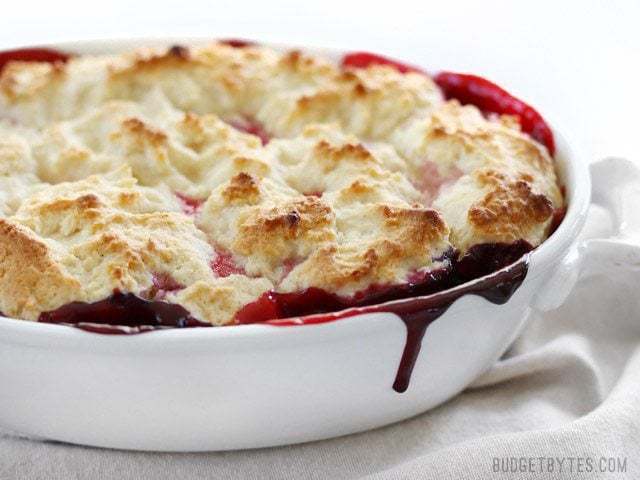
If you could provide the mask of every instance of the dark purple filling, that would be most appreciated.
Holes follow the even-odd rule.
[[[460,259],[452,250],[444,257],[449,260],[444,267],[434,270],[414,281],[398,285],[374,285],[350,297],[340,296],[318,288],[310,288],[300,292],[284,293],[271,291],[264,294],[257,300],[245,306],[236,316],[237,323],[246,324],[339,311],[349,308],[363,307],[401,299],[423,296],[443,291],[496,271],[513,263],[532,249],[531,245],[522,240],[511,244],[494,243],[475,245]],[[159,300],[146,300],[134,294],[115,291],[109,298],[93,303],[73,302],[52,311],[41,313],[39,322],[65,324],[78,326],[93,325],[108,325],[129,327],[121,333],[137,333],[136,329],[145,331],[160,328],[178,328],[210,325],[196,319],[182,306]]]
[[[449,252],[444,258],[446,266],[428,273],[415,281],[400,285],[374,286],[351,297],[344,297],[316,288],[294,293],[267,292],[256,301],[244,307],[236,316],[237,323],[266,323],[276,326],[286,326],[325,323],[363,313],[380,312],[393,312],[401,318],[407,329],[407,338],[393,388],[398,392],[404,392],[408,387],[411,375],[420,351],[422,340],[429,325],[442,315],[459,297],[470,294],[481,296],[495,304],[504,304],[523,282],[528,268],[528,253],[533,247],[523,240],[512,244],[483,244],[474,246],[461,258],[454,252]],[[39,322],[71,325],[94,333],[111,334],[139,333],[164,328],[206,327],[211,325],[193,318],[187,310],[181,306],[163,301],[143,299],[133,294],[115,291],[109,298],[94,303],[74,302],[40,315]],[[501,271],[478,282],[465,286],[466,282],[497,270]]]
[[[99,333],[136,333],[163,328],[180,328],[202,326],[211,326],[192,317],[188,311],[182,306],[162,301],[145,300],[132,293],[123,293],[115,291],[111,296],[103,300],[91,303],[81,302],[72,302],[50,312],[44,312],[38,317],[38,322],[72,325],[82,329]]]
[[[513,243],[488,243],[475,245],[469,249],[467,253],[457,261],[455,268],[455,282],[458,284],[487,275],[515,262],[533,249],[531,245],[524,240],[520,240]]]

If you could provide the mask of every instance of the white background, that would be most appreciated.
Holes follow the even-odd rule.
[[[534,105],[569,137],[570,141],[582,148],[589,161],[609,154],[640,158],[640,25],[640,1],[554,1],[540,0],[519,2],[440,0],[436,2],[391,0],[381,3],[367,2],[291,0],[258,2],[185,0],[177,2],[150,2],[142,0],[56,1],[10,0],[2,3],[0,29],[0,47],[89,38],[178,35],[251,38],[260,40],[369,50],[389,54],[433,70],[444,69],[467,71],[487,76]]]

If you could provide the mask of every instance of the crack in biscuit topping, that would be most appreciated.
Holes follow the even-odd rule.
[[[429,76],[378,65],[360,69],[343,69],[324,59],[297,51],[282,53],[256,45],[239,48],[221,43],[200,47],[140,50],[119,55],[78,56],[63,64],[9,62],[0,75],[0,311],[9,316],[30,320],[70,302],[96,302],[117,290],[180,304],[196,318],[217,325],[234,324],[236,313],[268,291],[295,292],[313,287],[349,297],[374,285],[395,285],[443,266],[451,250],[464,254],[472,246],[488,242],[509,243],[523,240],[536,247],[548,236],[554,210],[564,206],[552,160],[544,147],[521,132],[511,117],[485,118],[477,108],[446,100]]]

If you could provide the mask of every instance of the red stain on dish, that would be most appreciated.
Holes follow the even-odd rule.
[[[233,255],[229,252],[217,249],[215,259],[211,263],[211,268],[217,277],[226,277],[235,274],[246,274],[243,268],[236,263],[233,258]]]
[[[28,62],[43,62],[56,64],[57,63],[65,63],[72,55],[60,51],[48,48],[24,48],[22,49],[18,49],[2,51],[0,53],[0,73],[8,63],[13,61]]]
[[[476,106],[485,113],[505,114],[517,117],[523,131],[547,147],[550,154],[555,155],[555,144],[552,131],[542,116],[532,107],[492,82],[482,77],[475,75],[442,71],[435,76],[434,80],[443,91],[447,99],[456,99],[463,104],[471,104]],[[342,60],[342,67],[361,68],[366,68],[372,65],[390,65],[402,73],[414,72],[427,74],[419,68],[385,57],[367,52],[355,52],[344,56]]]
[[[219,39],[218,43],[229,46],[235,48],[244,48],[257,45],[257,43],[253,41],[249,40],[241,39]]]
[[[175,191],[175,194],[181,202],[183,212],[188,215],[195,215],[200,211],[205,199],[200,199],[191,197]]]
[[[253,119],[245,118],[241,120],[230,121],[229,124],[239,131],[253,135],[254,135],[260,138],[262,145],[268,144],[271,138],[264,128],[261,123]]]

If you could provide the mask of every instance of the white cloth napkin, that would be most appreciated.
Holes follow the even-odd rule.
[[[584,248],[587,256],[583,277],[563,307],[550,313],[534,315],[525,331],[502,360],[460,395],[440,407],[412,419],[366,433],[291,447],[219,453],[165,454],[104,450],[27,439],[0,432],[0,479],[203,479],[207,478],[278,479],[414,478],[503,479],[640,478],[640,255],[634,254],[639,245],[640,175],[632,162],[612,159],[595,165],[592,170],[596,183],[594,200],[606,204],[608,209],[593,204],[581,239],[615,237],[614,241],[595,242]]]

